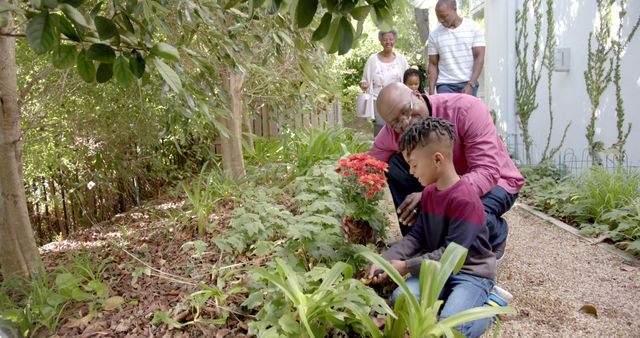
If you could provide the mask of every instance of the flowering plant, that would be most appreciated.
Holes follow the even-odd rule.
[[[335,171],[341,174],[341,192],[340,197],[345,206],[345,218],[349,218],[354,221],[365,221],[376,232],[382,236],[387,221],[383,211],[383,207],[379,205],[384,195],[383,189],[386,185],[386,178],[384,174],[388,167],[387,163],[378,160],[365,153],[353,154],[344,159],[339,160],[339,166]]]

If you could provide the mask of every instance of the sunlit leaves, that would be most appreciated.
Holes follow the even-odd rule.
[[[115,53],[112,47],[104,44],[97,43],[91,45],[87,51],[87,59],[93,60],[105,63],[112,63],[115,58]]]
[[[100,16],[96,16],[94,19],[96,29],[101,40],[107,40],[117,35],[118,31],[116,25],[110,20],[104,17]]]
[[[52,13],[49,15],[53,24],[57,27],[58,31],[64,35],[68,38],[73,41],[79,42],[81,40],[80,36],[77,31],[66,17],[56,13]]]
[[[156,67],[162,77],[169,86],[176,92],[180,92],[182,89],[182,84],[180,79],[175,71],[160,59],[155,56],[152,61]]]
[[[296,8],[295,15],[295,20],[298,27],[301,28],[307,27],[312,21],[315,14],[317,10],[318,4],[318,0],[305,0],[303,1],[298,1]]]
[[[56,32],[48,13],[44,12],[33,17],[29,22],[26,32],[27,39],[31,47],[36,53],[41,54],[50,51],[54,46],[56,42]]]
[[[96,72],[95,67],[92,61],[87,58],[85,50],[81,50],[77,55],[76,64],[79,75],[83,81],[91,83],[95,80]]]
[[[113,67],[113,72],[116,79],[121,84],[126,87],[130,87],[134,83],[135,79],[134,75],[131,71],[126,57],[119,55],[115,60]]]
[[[89,26],[85,18],[80,11],[79,11],[74,7],[70,5],[66,4],[60,4],[59,7],[68,18],[75,23],[83,27],[87,27],[88,28]]]
[[[73,66],[76,62],[76,57],[77,53],[76,51],[76,47],[72,45],[60,44],[54,51],[52,55],[52,63],[56,68],[60,69],[64,69]]]
[[[151,54],[157,56],[161,57],[170,61],[177,61],[180,57],[178,50],[174,47],[165,43],[161,42],[154,45],[151,50]]]
[[[353,9],[351,12],[352,17],[356,20],[361,21],[365,19],[369,13],[370,9],[370,6],[361,6]]]

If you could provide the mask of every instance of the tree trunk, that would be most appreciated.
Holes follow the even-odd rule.
[[[4,35],[13,32],[13,21],[11,17],[7,17],[8,25],[0,30],[0,160],[0,204],[0,263],[3,275],[5,279],[17,276],[27,277],[31,273],[36,271],[40,265],[40,261],[34,235],[30,225],[27,207],[25,191],[20,171],[21,151],[20,126],[20,115],[17,100],[17,90],[15,48],[15,38]],[[0,5],[8,5],[8,0],[0,0]]]
[[[426,44],[428,40],[429,32],[429,10],[425,9],[415,8],[415,18],[420,38],[420,41],[422,45],[422,52],[425,68],[428,69],[428,55],[427,51]]]
[[[229,100],[228,105],[230,109],[230,116],[223,117],[222,120],[226,128],[228,133],[227,137],[221,136],[221,147],[223,166],[225,172],[229,173],[232,177],[237,178],[244,176],[245,172],[242,144],[242,131],[243,115],[241,91],[244,79],[244,74],[238,71],[229,71],[223,79],[225,89],[228,93]]]

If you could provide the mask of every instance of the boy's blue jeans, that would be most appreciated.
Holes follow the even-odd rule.
[[[445,300],[440,313],[440,321],[455,314],[468,309],[484,306],[489,294],[495,283],[493,280],[462,273],[459,273],[450,277],[445,284],[439,298]],[[492,322],[492,318],[484,318],[459,325],[454,328],[467,337],[477,337],[483,334],[486,329]],[[410,291],[420,300],[420,289],[418,277],[410,277],[406,281]],[[394,302],[403,292],[401,288],[397,288],[393,293],[390,300]]]

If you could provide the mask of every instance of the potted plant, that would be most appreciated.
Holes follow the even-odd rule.
[[[384,237],[384,230],[388,221],[383,211],[384,209],[380,204],[384,194],[383,190],[386,185],[386,178],[384,174],[387,170],[388,164],[378,160],[364,153],[350,155],[346,158],[340,159],[336,171],[341,174],[341,182],[340,197],[345,207],[345,212],[342,222],[349,241],[356,244],[365,244],[375,242],[377,236]]]

